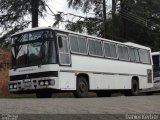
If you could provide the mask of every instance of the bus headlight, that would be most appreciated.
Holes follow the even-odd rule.
[[[40,84],[42,87],[44,85],[44,81],[40,81],[39,85]]]
[[[12,89],[13,89],[13,85],[10,85],[9,88]]]
[[[55,81],[53,80],[41,80],[40,82],[39,80],[39,85],[42,86],[54,85],[55,83]]]
[[[45,85],[49,85],[49,81],[45,81],[44,85],[45,83]]]
[[[16,89],[17,87],[16,83],[15,85],[14,83],[13,88]]]

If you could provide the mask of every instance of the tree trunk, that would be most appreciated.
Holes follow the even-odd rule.
[[[115,31],[115,29],[117,29],[115,25],[116,22],[114,21],[116,20],[115,16],[116,10],[116,6],[117,0],[112,0],[112,26],[110,30],[111,31],[111,35],[112,35],[111,39],[114,39],[114,36],[118,36],[117,35]]]
[[[115,15],[116,9],[116,4],[117,0],[112,0],[112,18],[113,20]]]
[[[103,30],[104,29],[103,33],[103,37],[106,38],[107,38],[106,31],[107,26],[106,23],[106,2],[107,1],[103,0],[103,25],[104,23],[103,28],[104,26]]]
[[[121,26],[122,30],[121,28],[121,38],[126,39],[126,26],[127,28],[126,23],[127,22],[125,18],[121,17],[122,28]],[[125,9],[125,0],[120,0],[120,10],[121,14],[123,14],[124,17],[126,12]],[[122,42],[123,42],[123,41],[122,40]]]
[[[39,0],[31,0],[32,12],[32,28],[37,27],[38,27],[38,10],[39,4]]]

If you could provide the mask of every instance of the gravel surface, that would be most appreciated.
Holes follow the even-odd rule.
[[[0,114],[41,114],[41,118],[40,116],[38,116],[40,120],[45,120],[44,115],[63,114],[56,117],[56,120],[64,118],[62,119],[69,118],[65,120],[71,119],[75,119],[83,117],[82,119],[86,119],[90,120],[87,114],[93,114],[98,116],[90,116],[92,120],[95,119],[106,119],[103,115],[112,114],[114,114],[113,115],[106,118],[111,117],[111,120],[113,116],[114,116],[113,120],[121,117],[115,117],[114,115],[122,114],[123,114],[122,120],[126,114],[160,114],[160,95],[153,95],[151,96],[139,96],[127,97],[123,96],[115,97],[108,97],[100,98],[96,97],[88,98],[80,98],[82,99],[74,98],[55,98],[43,99],[31,98],[11,99],[0,99]],[[66,115],[75,115],[71,117],[70,117]],[[26,120],[25,118],[29,118],[23,116],[22,118]],[[47,119],[50,120],[50,117]],[[35,117],[32,118],[35,119]]]
[[[90,98],[80,98],[82,99],[74,98],[60,98],[40,99],[35,98],[7,99],[0,99],[0,114],[118,114],[139,113],[148,113],[152,114],[153,113],[160,114],[160,95],[153,95],[151,96],[139,96],[127,97],[123,96],[115,97],[108,97],[100,98],[96,97]]]

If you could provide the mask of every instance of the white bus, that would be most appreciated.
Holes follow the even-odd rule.
[[[12,36],[12,66],[10,70],[10,75],[9,88],[11,92],[18,93],[36,93],[37,97],[51,97],[52,93],[56,92],[73,91],[74,95],[79,98],[87,96],[88,91],[96,92],[98,96],[103,97],[110,96],[112,92],[119,91],[123,91],[127,95],[137,95],[140,90],[152,87],[153,85],[152,61],[151,56],[151,52],[150,48],[132,43],[123,43],[101,38],[88,35],[81,34],[74,32],[56,29],[49,27],[44,28],[34,28],[17,33]]]
[[[152,53],[153,65],[153,74],[154,80],[153,78],[154,82],[160,82],[160,52],[154,52]]]

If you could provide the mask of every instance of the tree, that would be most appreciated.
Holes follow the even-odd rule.
[[[158,43],[160,40],[160,19],[159,21],[160,15],[159,13],[160,9],[160,1],[158,0],[112,0],[112,7],[111,11],[109,11],[106,17],[106,31],[107,38],[112,39],[123,42],[129,41],[140,44],[148,46],[152,48],[152,50],[157,50],[160,48],[160,44]],[[102,37],[103,33],[103,27],[104,25],[102,20],[100,21],[96,21],[98,20],[93,18],[97,18],[104,19],[103,17],[104,9],[102,9],[104,5],[102,0],[96,1],[98,0],[68,0],[68,5],[74,9],[80,9],[85,13],[89,13],[89,11],[95,12],[94,13],[94,17],[90,17],[82,19],[78,19],[77,21],[69,21],[67,25],[66,26],[67,29],[72,30],[76,30],[76,31],[80,30],[80,32],[87,31],[88,34],[90,34]]]
[[[73,8],[74,9],[80,9],[85,13],[89,13],[90,11],[94,11],[94,16],[86,17],[75,15],[68,13],[60,13],[55,16],[56,21],[54,25],[54,26],[60,23],[61,22],[65,22],[67,23],[66,27],[67,29],[76,31],[81,32],[87,31],[87,33],[92,34],[98,35],[102,37],[105,36],[104,32],[103,32],[106,27],[106,25],[107,24],[103,25],[102,24],[106,23],[106,19],[107,18],[102,16],[105,16],[102,11],[105,5],[103,5],[103,2],[106,0],[98,0],[100,1],[94,0],[67,0],[68,2],[68,6]],[[65,14],[66,16],[71,15],[67,18],[76,18],[76,20],[75,21],[69,20],[64,20],[65,16],[64,18]],[[105,14],[106,13],[105,11],[107,10],[104,10]]]
[[[160,1],[158,0],[136,0],[138,1],[132,0],[121,0],[120,10],[119,15],[121,18],[121,32],[120,37],[124,37],[123,38],[136,43],[151,47],[153,51],[154,50],[158,50],[157,44],[158,44],[160,49],[160,44],[159,44],[156,42],[160,40],[156,40],[159,39],[159,30],[160,24],[159,17],[160,17],[159,13],[160,9],[158,6],[160,5]]]
[[[0,21],[1,31],[2,31],[0,35],[0,42],[4,42],[5,40],[9,35],[14,33],[25,28],[30,24],[31,20],[26,19],[26,17],[31,16],[29,15],[33,12],[31,11],[36,11],[38,7],[39,16],[44,16],[44,13],[42,12],[46,11],[46,6],[45,4],[46,0],[1,0],[0,3]],[[34,16],[37,17],[32,19],[37,19],[38,14]],[[35,23],[35,27],[36,26],[39,24]],[[37,2],[38,1],[39,3],[39,7],[37,3]],[[30,7],[33,5],[34,5],[34,7]],[[34,28],[34,25],[33,26]]]
[[[39,4],[39,0],[31,0],[31,4],[32,10],[31,9],[32,15],[32,28],[37,27],[38,27],[38,12]]]
[[[82,19],[78,19],[78,21],[69,21],[67,25],[66,26],[67,29],[74,30],[75,32],[75,30],[80,32],[87,31],[87,33],[96,34],[94,35],[100,36],[105,38],[109,38],[109,34],[107,34],[108,21],[110,21],[111,17],[110,12],[108,15],[106,11],[107,6],[106,4],[106,0],[73,0],[68,0],[68,6],[73,8],[74,9],[80,9],[85,13],[89,13],[90,11],[94,12],[94,17],[89,17]],[[64,22],[64,20],[57,19],[56,23],[60,22]],[[115,6],[114,11],[116,11],[116,6],[117,0],[114,0]],[[60,14],[56,15],[59,16],[60,16]],[[63,18],[65,17],[60,17]],[[79,27],[74,27],[77,26]],[[82,18],[81,16],[80,18]],[[65,22],[67,22],[66,20]],[[82,25],[79,25],[80,24]]]

